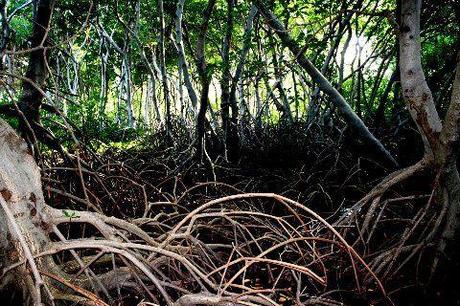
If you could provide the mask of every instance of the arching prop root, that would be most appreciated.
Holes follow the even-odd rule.
[[[458,209],[456,204],[458,200],[451,195],[459,191],[456,183],[453,188],[447,185],[446,168],[435,171],[435,165],[431,156],[425,156],[421,161],[409,167],[394,172],[386,177],[372,190],[354,205],[343,213],[335,224],[338,228],[342,228],[341,234],[345,237],[353,237],[351,244],[357,249],[361,250],[362,255],[369,264],[374,273],[385,282],[396,280],[405,268],[416,272],[418,283],[412,285],[419,285],[423,282],[430,281],[435,274],[441,257],[445,257],[444,251],[447,245],[445,237],[447,232],[455,223],[450,220],[453,211]],[[417,190],[401,188],[404,182],[410,184],[418,181]],[[454,179],[458,181],[458,176],[455,171]]]
[[[369,275],[380,296],[386,297],[383,286],[366,263],[330,224],[302,204],[275,194],[239,194],[210,201],[190,212],[165,214],[126,221],[94,212],[55,209],[45,204],[42,193],[39,170],[24,143],[6,123],[0,121],[0,164],[1,242],[3,265],[1,287],[12,286],[23,291],[26,304],[60,304],[63,300],[88,305],[104,305],[130,301],[135,294],[145,299],[144,305],[277,305],[287,300],[303,303],[329,301],[338,297],[327,295],[332,283],[330,278],[344,277],[347,272],[355,280],[349,289],[364,290],[363,279]]]

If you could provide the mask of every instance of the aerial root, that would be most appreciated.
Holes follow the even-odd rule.
[[[250,193],[233,195],[210,201],[177,218],[163,218],[164,227],[151,226],[149,218],[142,218],[142,222],[128,221],[106,216],[96,212],[60,210],[46,206],[44,210],[52,232],[58,238],[39,253],[33,254],[32,261],[47,258],[46,262],[54,266],[38,270],[39,275],[50,290],[53,300],[79,301],[87,305],[102,305],[111,304],[124,293],[131,292],[142,295],[148,303],[172,305],[277,305],[286,300],[308,303],[320,297],[329,287],[330,269],[341,269],[332,265],[334,256],[341,256],[343,261],[348,261],[353,268],[356,282],[355,287],[362,289],[362,279],[369,274],[374,280],[374,284],[385,294],[382,284],[370,268],[358,254],[332,226],[317,214],[303,205],[279,195]],[[23,260],[4,269],[4,276],[29,262]],[[267,214],[263,209],[267,204],[273,207],[273,203],[279,206],[279,214]],[[79,235],[78,231],[85,227],[89,235]],[[51,302],[50,298],[41,298],[45,302]],[[75,234],[81,238],[68,238]]]

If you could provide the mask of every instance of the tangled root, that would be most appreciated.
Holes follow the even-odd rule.
[[[1,224],[8,236],[2,236],[1,243],[4,265],[0,282],[3,287],[12,285],[24,292],[24,304],[47,305],[74,303],[89,305],[139,304],[148,305],[267,305],[291,304],[340,305],[341,295],[337,284],[343,277],[349,285],[345,290],[359,292],[377,292],[379,297],[388,300],[383,286],[373,271],[332,225],[306,206],[282,196],[269,193],[243,193],[219,198],[198,206],[192,211],[176,202],[167,202],[174,210],[155,212],[155,205],[146,205],[143,217],[126,220],[107,216],[100,212],[57,209],[46,204],[41,188],[40,172],[25,144],[7,124],[0,122],[0,154]]]
[[[363,260],[332,226],[318,215],[301,204],[278,195],[253,193],[234,195],[211,201],[188,213],[178,213],[148,217],[126,221],[94,212],[57,210],[47,206],[43,211],[48,215],[49,232],[60,240],[48,243],[41,251],[33,255],[34,261],[39,259],[53,266],[39,272],[49,290],[48,302],[53,302],[57,300],[79,301],[88,304],[113,304],[122,293],[132,292],[157,305],[277,305],[287,301],[303,304],[317,303],[331,287],[330,278],[345,272],[352,266],[356,289],[362,290],[362,279],[370,274],[382,295],[386,295],[383,286]],[[64,229],[74,234],[86,231],[89,237],[77,239],[67,239],[63,233]],[[24,260],[13,264],[4,270],[4,274],[12,273],[28,263]],[[333,262],[339,254],[347,264],[338,265]]]

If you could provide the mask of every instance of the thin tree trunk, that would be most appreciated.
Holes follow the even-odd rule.
[[[377,98],[378,90],[381,86],[382,85],[382,81],[385,77],[385,73],[386,73],[388,69],[392,59],[394,55],[394,51],[392,50],[388,55],[383,58],[382,62],[379,66],[379,68],[375,77],[374,85],[373,86],[369,100],[369,111],[372,111],[372,107],[375,103],[375,99]],[[390,79],[391,81],[391,76]]]
[[[205,133],[206,113],[208,106],[208,96],[210,85],[211,77],[207,68],[205,52],[205,44],[210,18],[217,0],[209,0],[206,8],[203,14],[203,20],[200,27],[199,38],[198,36],[196,52],[198,72],[201,84],[200,109],[197,118],[197,158],[202,161],[203,153],[203,149]]]
[[[130,51],[126,50],[126,52],[123,58],[124,77],[124,81],[122,85],[124,99],[126,103],[128,125],[131,129],[135,127],[135,123],[132,98],[132,88],[131,67],[128,52]]]
[[[1,21],[2,28],[1,26],[0,43],[0,57],[2,61],[0,61],[0,69],[4,69],[3,65],[3,59],[10,37],[10,28],[7,16],[7,13],[9,1],[7,0],[1,0],[0,3],[0,13]]]
[[[104,119],[105,111],[107,102],[108,94],[108,77],[107,68],[109,53],[109,48],[106,43],[106,39],[101,32],[100,35],[100,45],[99,54],[101,62],[100,65],[101,84],[99,97],[100,99],[100,104],[99,113],[100,123],[102,126]]]
[[[192,104],[192,108],[195,113],[196,111],[198,100],[197,95],[190,77],[189,68],[186,58],[185,53],[183,40],[182,27],[182,22],[184,6],[185,0],[179,0],[177,4],[176,17],[175,23],[176,29],[176,44],[178,53],[179,61],[179,68],[183,75],[184,81],[186,87]]]
[[[260,77],[258,76],[256,76],[255,83],[254,82],[255,87],[255,91],[256,107],[255,106],[256,113],[255,111],[256,125],[257,129],[261,129],[262,127],[262,105],[259,88],[260,82]]]
[[[276,83],[276,87],[279,93],[280,99],[282,103],[283,114],[285,119],[291,124],[293,123],[293,118],[291,109],[289,99],[285,90],[283,86],[283,73],[280,65],[280,61],[278,59],[278,54],[282,54],[282,50],[277,52],[275,43],[273,39],[271,28],[268,33],[269,38],[270,42],[273,47],[272,56],[272,61],[274,68],[274,74]],[[279,59],[282,61],[282,58]]]
[[[338,74],[338,88],[340,92],[341,92],[344,80],[345,60],[346,53],[349,47],[350,42],[353,34],[352,33],[352,29],[349,23],[347,26],[347,37],[344,44],[343,50],[341,51],[340,58],[340,62]]]
[[[164,15],[163,0],[158,0],[157,2],[160,25],[159,47],[160,65],[161,74],[162,78],[163,96],[166,106],[166,125],[168,141],[169,143],[171,140],[172,125],[171,112],[171,105],[169,88],[167,70],[166,72],[165,53],[165,28]]]
[[[222,52],[222,61],[223,67],[221,85],[221,100],[222,120],[224,139],[223,143],[224,151],[224,155],[226,159],[228,159],[227,150],[227,145],[231,145],[228,143],[229,137],[229,132],[231,128],[230,118],[229,114],[230,106],[230,99],[231,75],[230,50],[232,41],[233,25],[233,18],[234,0],[227,0],[227,13],[226,32],[223,43]]]
[[[355,99],[356,97],[355,103],[355,107],[357,115],[361,118],[362,118],[362,103],[361,99],[362,87],[362,83],[361,81],[363,77],[362,74],[362,69],[359,69],[357,75],[356,90],[356,94]],[[359,40],[359,36],[355,47],[358,60],[358,67],[361,67],[362,61],[362,55],[361,57],[362,52],[362,48],[360,45]]]
[[[399,77],[399,69],[393,72],[387,85],[380,99],[380,101],[377,108],[375,116],[375,126],[377,127],[381,126],[381,124],[385,122],[385,110],[387,105],[388,97],[396,81]]]

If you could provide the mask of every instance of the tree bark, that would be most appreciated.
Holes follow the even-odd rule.
[[[421,62],[421,50],[420,19],[422,0],[408,0],[402,1],[401,14],[400,45],[400,58],[401,82],[404,99],[412,117],[416,123],[424,143],[425,149],[425,157],[439,180],[434,182],[437,187],[437,197],[447,208],[444,226],[438,246],[438,251],[431,271],[436,271],[440,256],[445,252],[447,247],[457,240],[460,227],[460,178],[457,168],[457,162],[459,143],[460,125],[460,53],[457,59],[457,69],[449,108],[443,125],[436,109],[432,93],[427,83]],[[458,250],[451,251],[458,254]]]
[[[441,121],[435,107],[432,93],[426,81],[421,61],[420,20],[421,1],[417,0],[407,0],[402,2],[402,8],[400,36],[400,60],[401,82],[404,99],[412,117],[416,123],[421,133],[425,148],[425,153],[431,155],[438,144],[439,138],[442,127]]]
[[[35,259],[32,256],[42,251],[51,242],[46,233],[49,228],[46,218],[47,214],[44,202],[40,177],[40,172],[32,156],[28,153],[27,146],[23,140],[19,138],[11,127],[0,119],[0,202],[1,206],[0,213],[0,254],[3,267],[7,267],[18,262],[25,261],[28,265],[22,265],[10,273],[5,274],[0,281],[0,288],[4,289],[8,288],[22,292],[32,301],[24,304],[42,305],[43,280],[37,270],[47,270],[51,272],[47,267],[47,260],[39,258]]]

